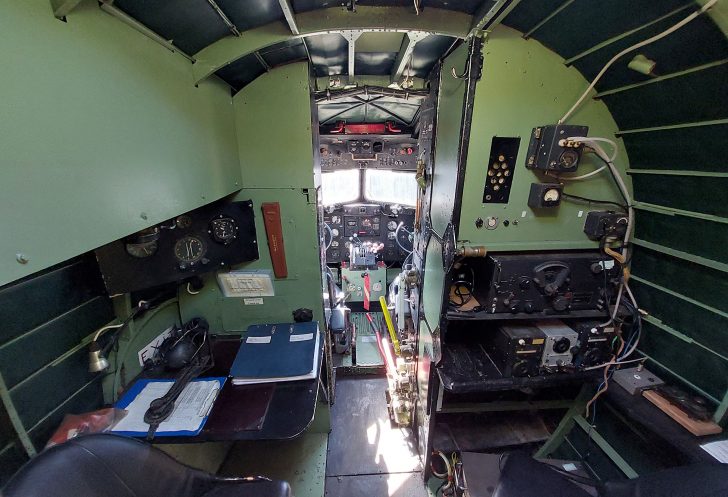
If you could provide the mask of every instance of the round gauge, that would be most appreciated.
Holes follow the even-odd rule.
[[[396,237],[396,233],[392,232],[389,232],[388,235],[388,239],[390,240],[394,240]]]
[[[339,230],[335,228],[334,227],[331,231],[331,235],[334,237],[338,237],[339,235]]]
[[[387,225],[388,230],[391,231],[395,231],[397,227],[397,223],[394,221],[389,221]]]
[[[140,258],[146,258],[156,254],[158,247],[158,241],[160,233],[159,228],[155,226],[141,231],[127,238],[125,245],[126,252],[133,257]]]
[[[565,168],[567,169],[571,168],[576,167],[577,163],[579,159],[579,155],[577,151],[572,149],[566,149],[559,158],[559,164],[561,168]]]
[[[560,193],[558,189],[552,188],[553,189],[548,189],[544,194],[543,200],[546,202],[558,202],[560,197]]]
[[[158,248],[158,244],[156,240],[151,242],[141,243],[137,244],[133,243],[126,243],[126,250],[128,254],[136,258],[146,258],[151,256],[155,254]]]
[[[208,232],[215,242],[227,245],[237,238],[238,227],[236,221],[230,217],[221,216],[211,221]]]
[[[195,236],[186,236],[176,241],[174,248],[174,254],[179,261],[184,263],[193,264],[201,259],[206,252],[206,247],[204,242],[199,238]]]
[[[189,228],[192,224],[192,222],[193,222],[191,217],[187,215],[184,215],[177,217],[175,221],[176,226],[181,229],[185,229]]]
[[[341,217],[339,216],[332,216],[331,218],[331,222],[334,224],[340,224],[341,222]]]

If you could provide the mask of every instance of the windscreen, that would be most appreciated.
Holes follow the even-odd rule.
[[[325,205],[339,204],[358,200],[360,195],[360,174],[358,169],[349,169],[323,173],[322,176],[322,203]]]
[[[394,203],[415,206],[417,198],[417,190],[418,186],[415,177],[416,172],[401,172],[386,170],[373,170],[366,170],[365,183],[365,190],[364,195],[366,200],[370,201],[388,203]]]

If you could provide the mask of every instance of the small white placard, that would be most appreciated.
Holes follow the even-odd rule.
[[[289,341],[292,342],[296,342],[312,340],[315,334],[311,333],[306,333],[308,334],[297,334],[291,335]]]
[[[577,471],[578,468],[577,467],[574,463],[566,463],[562,465],[563,469],[570,472]]]
[[[525,211],[522,211],[521,216],[521,218],[526,218],[527,214],[527,211],[523,210]]]
[[[244,298],[244,305],[262,305],[265,303],[264,302],[263,298]]]
[[[266,297],[275,295],[273,286],[272,273],[270,270],[262,270],[246,271],[238,270],[218,273],[217,278],[221,290],[226,297]]]
[[[719,441],[713,442],[701,445],[701,448],[707,452],[713,457],[717,460],[722,463],[728,463],[728,440],[723,440]]]
[[[578,218],[584,217],[583,216],[584,212],[583,210],[579,210],[578,213]]]
[[[366,335],[360,337],[362,342],[363,343],[367,343],[376,342],[376,336],[374,335]]]
[[[170,336],[173,329],[173,327],[169,327],[150,342],[140,350],[138,352],[138,358],[140,366],[144,366],[144,362],[152,358],[159,347],[164,341],[164,340]]]
[[[611,260],[603,261],[602,260],[602,265],[605,270],[608,270],[613,268],[615,263],[615,261],[610,259]]]
[[[267,344],[271,342],[271,336],[266,336],[262,337],[250,337],[246,338],[246,343],[263,344]]]

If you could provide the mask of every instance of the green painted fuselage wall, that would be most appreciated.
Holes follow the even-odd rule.
[[[0,286],[224,196],[240,188],[241,175],[237,155],[233,107],[228,86],[213,78],[194,87],[190,62],[178,54],[174,54],[100,10],[96,1],[83,2],[64,22],[55,19],[48,0],[27,0],[0,4],[0,65],[3,69],[0,84],[0,233]],[[26,254],[28,264],[16,263],[16,253]]]
[[[603,210],[605,206],[591,206],[563,201],[559,207],[547,209],[532,209],[526,206],[531,183],[558,181],[524,167],[532,128],[542,125],[555,124],[586,88],[587,83],[577,70],[565,66],[561,58],[535,41],[523,39],[517,31],[500,25],[486,38],[483,50],[484,62],[482,79],[477,83],[462,201],[459,239],[475,245],[485,245],[489,251],[516,250],[546,250],[596,247],[596,243],[589,240],[582,231],[586,214],[589,210]],[[510,196],[508,204],[482,203],[492,138],[496,137],[520,137],[521,141],[514,171]],[[620,140],[615,139],[617,127],[604,103],[588,98],[567,123],[589,126],[589,136],[610,138],[620,143],[619,155],[615,163],[621,171],[627,167],[627,158]],[[566,182],[564,190],[571,194],[603,200],[620,201],[620,196],[608,173],[604,172],[584,181]],[[587,173],[603,165],[592,154],[585,154],[577,174]],[[476,227],[475,220],[498,217],[498,226],[492,230]]]
[[[215,273],[205,277],[205,286],[198,296],[180,291],[180,305],[183,319],[201,315],[209,320],[213,329],[226,332],[245,331],[250,324],[265,322],[292,322],[292,311],[302,307],[314,310],[314,319],[323,320],[323,307],[319,236],[317,221],[316,192],[314,186],[314,158],[312,144],[312,120],[308,65],[304,63],[294,63],[275,69],[252,82],[234,97],[235,120],[242,178],[244,188],[236,195],[239,200],[252,199],[255,207],[257,238],[260,254],[260,260],[240,265],[236,269],[272,269],[265,228],[260,207],[263,202],[276,202],[280,203],[285,253],[289,277],[274,280],[275,297],[264,297],[262,305],[245,305],[245,298],[225,298],[218,287]]]

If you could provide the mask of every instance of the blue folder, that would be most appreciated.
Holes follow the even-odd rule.
[[[316,377],[320,344],[320,335],[317,321],[304,323],[287,323],[256,325],[250,326],[241,342],[240,347],[230,371],[234,384],[249,383],[259,383],[311,379]]]
[[[135,382],[119,400],[115,403],[114,407],[121,409],[126,409],[131,403],[142,391],[149,383],[162,382],[172,382],[176,380],[172,379],[140,379]],[[211,407],[205,416],[200,417],[200,423],[196,430],[171,431],[157,430],[154,437],[187,436],[197,436],[202,430],[209,417]],[[118,435],[133,437],[145,437],[148,431],[116,431],[112,428],[111,432]],[[227,379],[226,377],[208,377],[206,378],[196,378],[191,382],[217,380],[219,383],[218,395]]]

